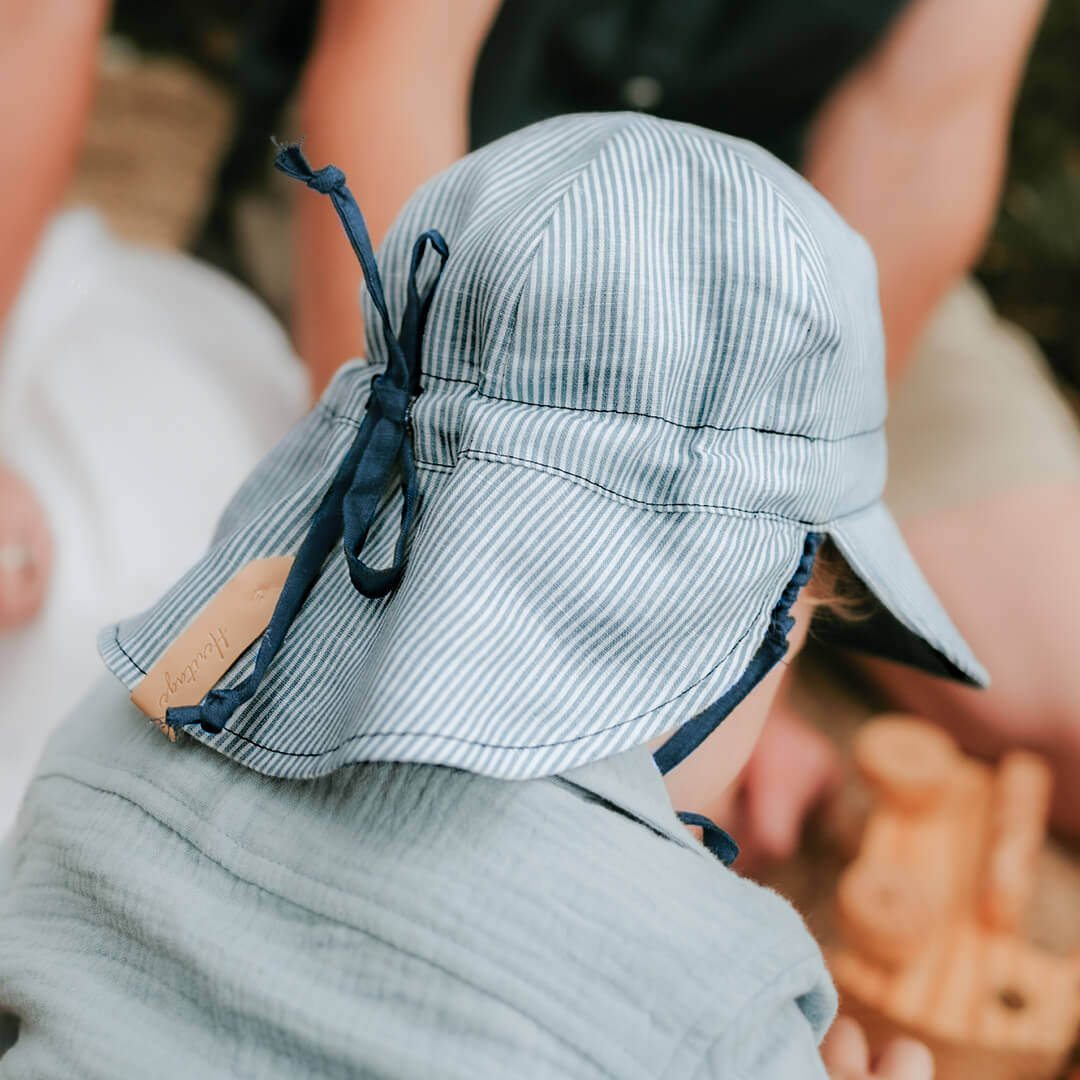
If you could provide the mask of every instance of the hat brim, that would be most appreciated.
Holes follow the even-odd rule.
[[[822,611],[813,624],[816,637],[829,643],[867,653],[978,687],[987,687],[990,678],[944,610],[909,551],[891,514],[880,499],[868,508],[831,524],[825,530],[860,581],[866,586],[872,598],[870,612],[854,621]]]
[[[423,469],[423,503],[402,583],[390,597],[376,601],[360,596],[351,584],[340,546],[329,557],[255,697],[239,707],[220,735],[188,727],[187,732],[256,771],[298,779],[314,777],[362,760],[418,761],[515,780],[555,774],[640,744],[700,714],[738,683],[765,639],[775,607],[800,564],[808,530],[804,524],[770,515],[652,510],[550,471],[471,456],[451,470]],[[247,561],[295,551],[327,477],[323,469],[278,497],[218,545],[150,612],[105,631],[100,640],[102,654],[113,671],[134,689],[176,634]],[[389,561],[399,525],[400,508],[388,497],[380,511],[364,552],[377,567]],[[233,687],[249,674],[254,661],[253,646],[218,683]]]
[[[190,733],[248,767],[276,776],[308,779],[363,760],[418,761],[512,779],[549,775],[619,752],[686,723],[722,701],[727,709],[747,688],[778,607],[798,573],[809,531],[828,533],[876,599],[870,619],[832,626],[834,640],[976,684],[986,677],[918,571],[890,515],[881,505],[823,528],[776,515],[651,508],[550,468],[514,464],[473,449],[452,468],[424,467],[422,508],[403,581],[392,596],[375,602],[353,589],[340,546],[327,560],[256,697],[238,709],[221,734]],[[352,433],[323,409],[256,476],[260,499],[241,492],[226,535],[150,612],[105,631],[101,654],[132,690],[177,634],[248,560],[296,551]],[[365,551],[377,567],[390,561],[401,514],[391,492],[383,503]],[[231,687],[248,675],[254,662],[252,646],[220,682]],[[302,446],[313,469],[295,476],[295,447]]]

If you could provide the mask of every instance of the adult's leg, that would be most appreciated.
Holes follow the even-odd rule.
[[[992,688],[977,692],[885,662],[868,662],[868,670],[900,705],[948,727],[971,752],[993,756],[1014,745],[1046,752],[1057,773],[1055,816],[1061,827],[1080,832],[1080,630],[1073,612],[1080,604],[1080,565],[1074,552],[1080,533],[1080,436],[1074,416],[1060,396],[1032,339],[996,317],[979,288],[965,281],[952,292],[933,321],[894,399],[890,421],[890,482],[887,496],[913,553],[957,625],[991,674]]]

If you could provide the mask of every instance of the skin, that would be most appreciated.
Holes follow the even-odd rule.
[[[98,44],[108,10],[107,0],[0,0],[0,101],[19,104],[4,112],[4,143],[14,150],[12,166],[0,170],[0,234],[5,238],[0,258],[0,330],[46,221],[56,207],[71,176],[92,98]],[[35,495],[20,478],[0,462],[0,633],[22,624],[34,616],[44,602],[52,560],[52,543],[47,519]]]
[[[0,585],[0,633],[23,624],[39,610],[46,595],[52,556],[52,544],[45,514],[33,493],[17,474],[0,465]]]
[[[907,1038],[894,1039],[884,1047],[879,1057],[872,1060],[866,1038],[860,1027],[851,1018],[841,1017],[832,1025],[822,1047],[822,1058],[832,1080],[927,1080],[932,1080],[934,1073],[933,1059],[928,1049],[922,1044]]]
[[[790,705],[787,688],[792,679],[792,670],[786,670],[760,736],[748,763],[735,786],[729,788],[724,804],[717,812],[717,817],[740,842],[742,870],[752,876],[767,863],[793,856],[798,848],[805,817],[816,805],[839,787],[841,779],[838,757],[832,743],[802,718]]]
[[[789,635],[788,656],[759,683],[692,755],[663,778],[673,807],[723,819],[731,814],[733,802],[740,790],[742,772],[755,756],[754,748],[771,723],[770,716],[790,664],[805,643],[814,605],[813,597],[806,590],[790,611],[796,623]],[[908,1038],[897,1038],[886,1044],[878,1058],[872,1060],[864,1032],[851,1018],[840,1018],[834,1023],[822,1048],[822,1058],[832,1080],[933,1080],[933,1057],[924,1045]],[[653,748],[664,742],[670,731],[652,741]]]
[[[344,170],[365,217],[374,245],[379,243],[406,199],[418,185],[465,154],[468,143],[468,97],[476,60],[499,5],[497,0],[455,0],[454,4],[425,0],[324,0],[314,48],[301,86],[300,109],[305,152],[314,165],[332,161]],[[298,194],[295,232],[297,256],[295,336],[301,356],[310,369],[313,393],[317,398],[341,363],[364,352],[363,324],[357,301],[363,278],[350,248],[341,242],[340,226],[320,195],[304,191]]]
[[[92,97],[99,42],[109,7],[107,0],[0,0],[0,101],[19,104],[4,111],[4,142],[12,153],[11,163],[0,172],[0,233],[5,239],[0,260],[0,323],[6,315],[46,220],[59,202],[73,170]]]
[[[866,238],[876,256],[890,379],[901,374],[921,329],[951,286],[975,265],[993,221],[1005,166],[1013,104],[1031,44],[1047,0],[914,0],[904,9],[886,38],[826,99],[813,123],[801,169],[849,223]]]
[[[673,805],[679,808],[727,820],[740,776],[750,759],[763,731],[789,665],[805,643],[813,602],[804,592],[792,609],[795,625],[789,635],[789,652],[740,703],[698,749],[663,778]],[[649,743],[652,748],[661,745],[672,732],[666,732]]]

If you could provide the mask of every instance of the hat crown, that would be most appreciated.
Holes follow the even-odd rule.
[[[358,464],[392,413],[364,365],[345,365],[313,411],[254,472],[229,506],[211,551],[149,612],[106,630],[99,640],[108,663],[134,690],[176,635],[251,560],[292,554],[314,567],[309,540],[326,541],[341,506],[342,544],[323,561],[281,639],[279,622],[230,669],[214,692],[244,699],[218,734],[197,727],[195,735],[252,768],[278,776],[316,776],[358,760],[418,760],[512,779],[548,775],[628,749],[694,718],[689,746],[713,726],[773,660],[787,610],[819,534],[827,534],[881,603],[872,620],[857,624],[862,647],[933,671],[979,681],[985,675],[921,578],[880,498],[885,474],[883,362],[873,265],[866,247],[804,181],[752,145],[681,125],[628,115],[561,118],[532,127],[468,157],[421,189],[399,218],[382,251],[382,274],[394,326],[405,313],[414,241],[430,227],[445,233],[450,255],[430,309],[421,352],[420,390],[401,422],[406,509],[383,497],[362,536],[372,566],[400,565],[397,544],[409,539],[408,568],[389,597],[374,599],[353,587],[346,498],[369,506],[380,488]],[[387,337],[369,310],[369,359],[386,364]],[[430,261],[420,267],[419,296],[437,271]],[[275,650],[262,682],[258,666],[268,640]],[[353,476],[340,503],[340,478]]]
[[[481,393],[501,400],[570,410],[650,416],[684,428],[757,429],[836,440],[881,426],[885,410],[883,347],[873,261],[865,244],[800,177],[749,143],[701,129],[629,113],[562,117],[531,126],[470,155],[425,185],[403,210],[379,254],[392,306],[401,310],[412,238],[426,227],[439,228],[452,252],[434,304],[422,362],[425,375],[475,383]],[[382,342],[369,334],[369,358],[382,362]]]

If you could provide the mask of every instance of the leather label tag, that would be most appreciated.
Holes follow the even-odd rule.
[[[294,560],[293,555],[253,560],[240,569],[212,598],[192,620],[131,693],[131,701],[173,739],[176,733],[163,725],[167,708],[197,705],[253,642],[265,631]]]

